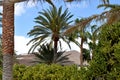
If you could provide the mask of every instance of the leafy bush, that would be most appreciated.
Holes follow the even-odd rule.
[[[14,67],[14,77],[13,75],[14,79],[15,80],[21,80],[22,77],[24,73],[27,69],[27,66],[23,65],[21,65],[15,64]]]
[[[13,68],[14,72],[13,77],[14,79],[12,80],[84,80],[84,78],[82,78],[86,75],[85,72],[88,71],[84,68],[78,69],[78,67],[74,65],[70,66],[62,66],[58,64],[46,65],[48,64],[41,64],[33,66],[28,66],[16,64],[14,66],[14,70]],[[0,80],[2,80],[2,68],[0,68]]]
[[[120,66],[119,68],[120,64],[120,23],[116,23],[116,24],[109,25],[105,25],[102,29],[100,33],[99,41],[97,47],[96,46],[94,57],[90,64],[90,67],[89,65],[87,72],[86,70],[86,75],[83,76],[85,76],[84,79],[87,80],[120,80]]]
[[[80,80],[80,77],[78,67],[74,65],[72,66],[63,66],[56,64],[49,65],[43,64],[39,64],[39,65],[27,67],[21,65],[19,66],[20,65],[15,65],[14,70],[14,80]]]

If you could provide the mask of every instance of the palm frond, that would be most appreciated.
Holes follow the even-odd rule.
[[[101,4],[103,5],[99,5],[98,8],[101,7],[105,7],[105,9],[108,8],[111,10],[106,11],[102,13],[101,13],[100,17],[105,20],[106,20],[106,23],[109,24],[116,23],[114,22],[120,21],[120,16],[119,18],[120,13],[119,15],[120,11],[120,5],[114,4]]]
[[[105,7],[105,9],[110,8],[116,8],[120,7],[120,5],[114,4],[116,5],[112,4],[101,4],[100,6],[99,4],[97,8]]]
[[[48,35],[45,35],[41,37],[34,38],[27,43],[27,45],[32,44],[31,48],[29,49],[28,53],[32,52],[41,44],[47,43],[45,41],[46,37],[48,37]]]
[[[55,7],[50,7],[50,9],[44,10],[41,12],[39,12],[39,16],[35,18],[35,21],[34,22],[39,25],[34,26],[34,28],[29,32],[28,33],[29,36],[34,38],[31,40],[30,41],[28,44],[33,43],[33,46],[35,43],[35,47],[34,45],[31,49],[37,47],[38,44],[42,44],[43,42],[47,42],[47,40],[48,42],[47,37],[52,37],[49,39],[53,40],[49,42],[53,43],[52,42],[54,39],[53,38],[57,37],[59,40],[62,36],[63,38],[61,39],[65,38],[64,35],[62,35],[64,31],[67,31],[65,30],[69,28],[68,24],[69,25],[72,21],[69,19],[71,19],[73,15],[71,15],[70,11],[69,13],[67,8],[65,11],[62,11],[62,7],[58,8],[58,9]]]
[[[84,20],[77,22],[79,23],[75,23],[77,24],[72,26],[67,30],[65,30],[67,31],[62,34],[67,35],[68,35],[75,32],[76,30],[80,30],[87,25],[93,20],[97,18],[98,16],[99,15],[95,15],[91,16],[89,18],[85,19],[82,19]]]
[[[37,58],[34,62],[44,63],[49,64],[56,63],[67,62],[68,60],[67,56],[68,56],[70,55],[65,55],[64,57],[63,53],[66,51],[62,51],[58,52],[57,53],[56,57],[54,55],[54,48],[52,47],[48,44],[44,45],[44,44],[41,46],[40,47],[38,50],[39,53],[34,53],[34,54]],[[54,56],[55,58],[54,60]]]

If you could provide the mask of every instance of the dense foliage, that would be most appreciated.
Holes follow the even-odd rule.
[[[27,67],[29,66],[19,65],[14,65],[14,80],[82,80],[80,77],[80,70],[78,70],[78,67],[74,65],[72,66],[63,66],[55,64],[50,65],[42,64],[38,64],[40,65],[33,66]],[[1,77],[1,70],[0,72],[0,79]]]
[[[88,67],[88,71],[86,72],[87,76],[86,74],[85,77],[86,75],[85,80],[90,80],[88,79],[95,80],[120,80],[120,66],[119,68],[120,64],[120,22],[118,23],[116,23],[111,25],[107,25],[103,26],[103,27],[100,33],[99,40],[97,47],[96,46],[94,57],[90,64],[90,67]]]

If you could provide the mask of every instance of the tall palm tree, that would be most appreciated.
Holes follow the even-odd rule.
[[[83,45],[85,41],[86,43],[87,39],[85,35],[85,28],[87,27],[79,27],[81,28],[76,31],[79,31],[75,34],[78,34],[81,39],[80,44],[79,48],[80,46],[80,64],[82,67],[83,63],[83,49],[84,51]],[[78,20],[80,19],[76,19],[75,21],[75,25],[76,24],[84,20],[85,19]]]
[[[14,3],[12,2],[7,1],[9,0],[4,0],[3,3],[3,15],[2,26],[3,24],[2,31],[3,31],[2,34],[2,44],[3,58],[3,75],[2,79],[5,80],[12,80],[12,72],[13,60],[14,46],[14,12],[13,14],[14,10]]]
[[[50,44],[54,43],[54,55],[56,56],[58,45],[58,40],[61,44],[60,39],[61,39],[66,42],[67,41],[64,35],[63,36],[63,32],[64,32],[70,27],[68,26],[72,21],[70,20],[73,15],[71,15],[70,11],[69,13],[67,8],[65,11],[62,11],[62,7],[60,7],[57,11],[57,8],[55,7],[50,7],[50,9],[44,10],[42,11],[44,12],[39,12],[40,15],[39,16],[35,18],[35,22],[39,25],[34,26],[34,27],[28,34],[29,36],[33,36],[35,37],[31,40],[30,41],[28,44],[33,43],[33,46],[29,49],[32,50],[33,50],[38,46],[43,43],[45,43],[49,40],[50,40]]]
[[[76,43],[74,44],[77,44],[79,46],[80,50],[80,64],[82,67],[83,63],[83,52],[86,50],[83,48],[83,44],[87,41],[87,37],[85,29],[87,28],[85,27],[89,27],[88,26],[93,19],[97,17],[95,14],[94,16],[92,16],[88,18],[84,18],[80,20],[78,19],[75,20],[75,25],[74,25],[68,29],[64,32],[64,35],[69,35],[73,34],[71,38],[73,39],[71,39],[69,40]],[[80,37],[81,39],[81,41],[79,42],[74,39]],[[78,35],[76,36],[73,35]],[[75,37],[73,37],[73,36],[74,36]]]

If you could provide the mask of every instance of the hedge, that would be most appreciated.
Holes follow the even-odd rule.
[[[81,74],[80,70],[77,69],[79,68],[75,65],[69,66],[63,66],[56,64],[49,65],[43,64],[36,65],[34,66],[30,66],[20,65],[16,64],[15,66],[14,64],[14,70],[13,68],[14,72],[14,79],[12,80],[84,80],[82,79],[80,74]],[[0,78],[2,78],[2,69],[0,69]]]

